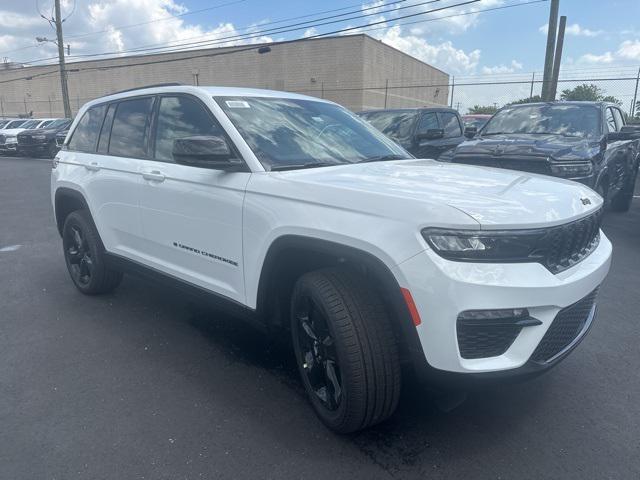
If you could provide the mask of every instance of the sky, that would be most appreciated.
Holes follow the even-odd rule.
[[[543,67],[547,24],[550,3],[545,1],[528,4],[531,0],[485,0],[432,13],[423,12],[462,3],[466,0],[372,0],[366,1],[340,0],[307,1],[293,0],[62,0],[66,43],[70,44],[71,60],[91,58],[80,56],[107,52],[125,54],[128,50],[144,48],[161,48],[172,43],[187,43],[217,41],[213,46],[293,39],[346,28],[361,27],[344,33],[363,32],[437,67],[460,79],[487,76],[494,78],[526,78]],[[568,17],[563,63],[564,72],[606,73],[632,76],[640,64],[640,0],[560,0],[560,14]],[[55,39],[55,33],[41,14],[51,16],[52,0],[1,0],[0,5],[0,57],[19,62],[45,63],[57,54],[55,44],[35,42],[36,35]],[[333,15],[343,16],[322,21],[335,23],[313,27],[313,20]],[[294,31],[282,32],[284,25],[299,24]],[[249,38],[236,38],[250,33]]]

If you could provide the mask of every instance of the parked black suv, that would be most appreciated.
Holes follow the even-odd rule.
[[[72,120],[68,119],[58,119],[51,123],[46,128],[23,131],[17,135],[17,150],[20,155],[31,156],[45,155],[50,158],[54,157],[60,148],[56,142],[56,135],[60,132],[66,130],[70,127]]]
[[[640,159],[640,131],[631,126],[626,126],[623,114],[618,105],[602,102],[549,102],[507,106],[497,112],[474,138],[461,144],[453,151],[441,159],[452,162],[505,168],[555,176],[578,181],[596,190],[615,211],[627,211],[630,207]]]
[[[384,110],[371,110],[358,113],[362,118],[366,120],[379,130],[418,158],[431,158],[436,159],[443,153],[455,147],[465,140],[463,133],[463,123],[458,112],[454,109],[444,108],[415,108]]]

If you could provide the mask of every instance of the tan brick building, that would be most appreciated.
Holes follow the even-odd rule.
[[[331,37],[272,45],[270,52],[259,54],[257,50],[229,53],[247,47],[234,47],[116,58],[69,63],[67,67],[71,106],[74,114],[83,103],[108,93],[144,85],[168,82],[190,84],[252,87],[291,91],[329,99],[356,111],[374,108],[418,106],[447,104],[449,75],[396,49],[363,34],[349,36]],[[33,116],[62,116],[63,112],[57,64],[4,70],[0,70],[0,115],[6,116],[33,112]],[[406,88],[407,85],[424,85],[418,88]]]

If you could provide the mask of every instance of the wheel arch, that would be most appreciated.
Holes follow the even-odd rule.
[[[83,194],[77,190],[66,187],[60,187],[56,189],[54,197],[54,214],[58,231],[61,236],[66,217],[72,212],[77,210],[86,209],[91,215],[91,212],[87,202]]]
[[[323,267],[344,265],[355,269],[373,281],[378,291],[382,295],[389,314],[393,330],[399,343],[402,359],[413,363],[418,362],[424,364],[425,358],[414,324],[397,279],[385,262],[373,254],[358,248],[327,240],[290,234],[286,234],[274,240],[267,251],[260,274],[257,291],[256,310],[261,320],[270,331],[283,329],[288,327],[290,295],[296,280],[303,274]]]

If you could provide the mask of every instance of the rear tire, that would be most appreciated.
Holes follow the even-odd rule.
[[[398,349],[386,310],[378,294],[365,277],[343,268],[329,268],[304,274],[295,284],[291,306],[291,328],[296,359],[305,389],[317,414],[325,425],[338,433],[350,433],[386,420],[396,409],[400,394],[401,376]]]
[[[89,213],[85,210],[76,210],[68,215],[64,223],[62,235],[64,252],[66,265],[72,280],[80,292],[89,295],[93,295],[111,292],[119,285],[123,277],[123,273],[107,268],[104,248]]]
[[[637,164],[622,188],[611,200],[611,210],[618,212],[627,212],[631,207],[633,199],[636,181],[638,173],[638,166]]]

